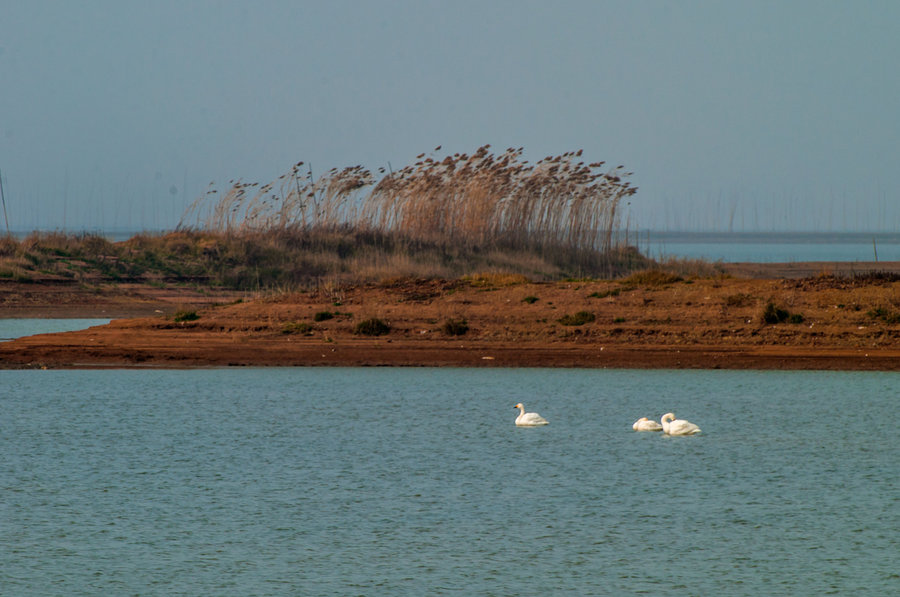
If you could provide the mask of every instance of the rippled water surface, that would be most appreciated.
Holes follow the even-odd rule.
[[[622,595],[900,595],[900,453],[895,422],[897,374],[784,372],[458,369],[297,369],[168,371],[0,371],[0,592],[12,595]],[[658,416],[669,410],[702,426],[703,435],[679,439],[630,430],[638,416]],[[550,420],[550,426],[525,430],[512,425],[518,400]]]

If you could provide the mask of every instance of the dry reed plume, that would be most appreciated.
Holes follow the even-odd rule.
[[[604,162],[586,164],[579,160],[582,150],[547,157],[532,165],[521,159],[523,149],[509,149],[495,156],[487,144],[472,154],[456,154],[439,159],[420,154],[418,161],[395,172],[380,171],[380,180],[362,166],[334,169],[316,179],[301,161],[276,181],[264,185],[234,181],[221,197],[212,185],[207,195],[194,202],[185,214],[178,228],[197,228],[215,232],[307,231],[343,228],[387,234],[398,234],[415,241],[447,243],[469,247],[544,247],[609,252],[616,242],[620,202],[635,192],[621,166],[603,171]]]

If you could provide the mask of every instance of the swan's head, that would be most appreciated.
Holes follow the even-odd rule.
[[[672,413],[666,413],[661,417],[661,421],[666,422],[671,421],[675,419],[675,415]]]
[[[512,408],[519,409],[523,409],[524,407],[522,403],[518,403]]]

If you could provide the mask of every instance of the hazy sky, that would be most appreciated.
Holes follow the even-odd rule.
[[[470,152],[488,142],[497,150],[525,146],[527,160],[583,148],[586,159],[626,165],[639,192],[631,199],[630,228],[769,230],[900,230],[900,2],[760,1],[467,1],[136,1],[0,0],[0,167],[12,229],[172,228],[188,203],[205,193],[210,182],[226,188],[229,179],[269,182],[303,159],[318,175],[332,167],[404,165],[440,144],[448,152]]]

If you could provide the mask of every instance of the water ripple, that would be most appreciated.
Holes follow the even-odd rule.
[[[186,371],[5,371],[0,424],[0,585],[11,594],[322,595],[698,594],[733,595],[830,593],[880,596],[900,591],[894,560],[900,536],[899,461],[893,426],[881,414],[892,410],[896,373],[403,369],[242,369]],[[671,411],[702,424],[703,435],[681,439],[630,431],[634,418]],[[552,421],[546,428],[516,429],[512,405],[522,400]]]

